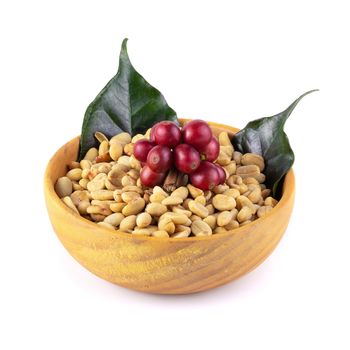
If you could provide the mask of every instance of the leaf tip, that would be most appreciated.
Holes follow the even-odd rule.
[[[306,92],[302,95],[300,96],[303,97],[314,92],[321,91],[318,89],[314,89],[310,90]]]
[[[122,42],[121,49],[122,51],[126,50],[125,51],[127,50],[127,46],[128,38],[124,38]]]
[[[120,70],[122,65],[126,63],[131,65],[131,64],[128,53],[127,48],[127,46],[128,38],[124,38],[122,42],[119,58],[119,67],[118,71]]]

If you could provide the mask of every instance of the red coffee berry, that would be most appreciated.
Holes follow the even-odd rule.
[[[212,163],[207,161],[202,161],[199,166],[197,170],[190,174],[190,180],[193,186],[194,186],[203,190],[209,190],[216,186],[220,183],[220,180],[219,173],[216,166]]]
[[[224,169],[219,165],[214,163],[219,174],[219,184],[224,184],[226,180],[226,173]]]
[[[150,134],[150,138],[148,139],[152,142],[156,142],[155,141],[154,133],[156,128],[159,123],[155,124],[151,129]]]
[[[133,151],[135,158],[142,162],[146,162],[148,153],[155,145],[155,144],[145,139],[141,139],[134,144]]]
[[[184,125],[183,130],[182,128],[183,141],[188,144],[192,145],[194,147],[198,150],[203,149],[210,141],[212,137],[212,133],[210,127],[205,121],[201,120],[192,120]]]
[[[220,150],[220,146],[218,141],[216,137],[214,136],[213,135],[210,141],[205,147],[200,150],[200,153],[204,155],[206,160],[212,162],[214,162],[217,158],[219,154]]]
[[[150,136],[153,138],[156,144],[166,146],[170,148],[174,148],[180,143],[181,137],[181,132],[178,126],[173,122],[167,121],[163,121],[153,126],[152,131]]]
[[[191,173],[197,169],[199,167],[200,163],[200,156],[197,150],[191,146],[186,144],[181,144],[176,147],[174,151],[175,165],[177,169],[185,173]]]
[[[145,166],[141,169],[140,176],[141,182],[144,186],[151,187],[157,186],[162,184],[164,180],[166,174],[164,173],[158,173],[151,170],[147,164],[146,166]]]
[[[173,163],[173,156],[172,152],[168,147],[160,145],[157,145],[150,150],[147,157],[147,164],[152,171],[159,173],[163,173],[168,170],[169,170]]]

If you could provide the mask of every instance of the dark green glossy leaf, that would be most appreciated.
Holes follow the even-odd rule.
[[[283,129],[286,121],[298,103],[304,96],[318,90],[313,90],[305,93],[297,99],[284,111],[276,115],[255,120],[248,123],[245,128],[238,132],[234,137],[232,142],[236,150],[243,153],[249,152],[261,155],[265,160],[265,168],[264,172],[266,176],[266,183],[267,187],[272,189],[274,196],[279,197],[280,193],[280,186],[281,180],[293,165],[294,161],[294,154],[289,142],[288,138]]]
[[[164,120],[178,121],[175,111],[169,107],[165,99],[161,93],[147,82],[133,67],[129,59],[127,51],[127,39],[124,39],[121,49],[119,61],[119,68],[117,73],[108,83],[91,104],[87,108],[84,118],[81,135],[79,159],[82,159],[88,149],[98,145],[94,137],[94,132],[99,131],[110,137],[123,131],[125,131],[133,135],[144,132],[158,122]]]

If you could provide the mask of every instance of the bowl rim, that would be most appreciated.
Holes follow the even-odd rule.
[[[146,240],[158,241],[189,242],[195,242],[205,240],[210,240],[222,237],[226,237],[235,234],[237,234],[245,230],[252,225],[256,225],[275,213],[287,203],[294,194],[295,190],[295,178],[293,169],[289,170],[284,179],[281,198],[275,207],[267,214],[264,217],[256,219],[250,223],[220,234],[213,234],[209,236],[202,236],[198,237],[194,236],[177,238],[173,237],[157,237],[142,235],[136,235],[118,230],[113,231],[110,229],[97,224],[79,215],[65,205],[55,191],[53,182],[50,180],[51,164],[57,153],[68,143],[81,136],[77,136],[60,147],[50,159],[46,167],[44,178],[44,189],[46,197],[54,203],[56,208],[58,208],[63,211],[65,215],[77,220],[91,228],[93,231],[100,230],[112,237],[116,235],[122,238]],[[239,129],[228,125],[211,122],[207,122],[209,125],[224,129],[237,132]],[[191,119],[178,119],[182,122],[185,122]]]

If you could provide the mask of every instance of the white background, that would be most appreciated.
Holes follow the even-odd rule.
[[[349,269],[350,229],[348,223],[349,209],[349,89],[350,73],[349,36],[350,24],[346,1],[172,1],[11,1],[0,1],[0,126],[1,160],[0,311],[0,349],[7,349],[321,349],[350,349],[349,322],[350,306]],[[156,296],[130,291],[103,281],[80,267],[61,246],[50,225],[43,200],[42,180],[46,163],[58,147],[79,133],[85,108],[117,70],[119,49],[123,37],[129,37],[129,54],[136,69],[153,85],[160,89],[180,117],[197,117],[241,127],[252,119],[280,112],[302,93],[317,87],[321,91],[307,96],[295,110],[286,127],[296,158],[295,169],[297,184],[295,209],[287,232],[274,253],[255,271],[235,282],[208,292],[186,296]]]

